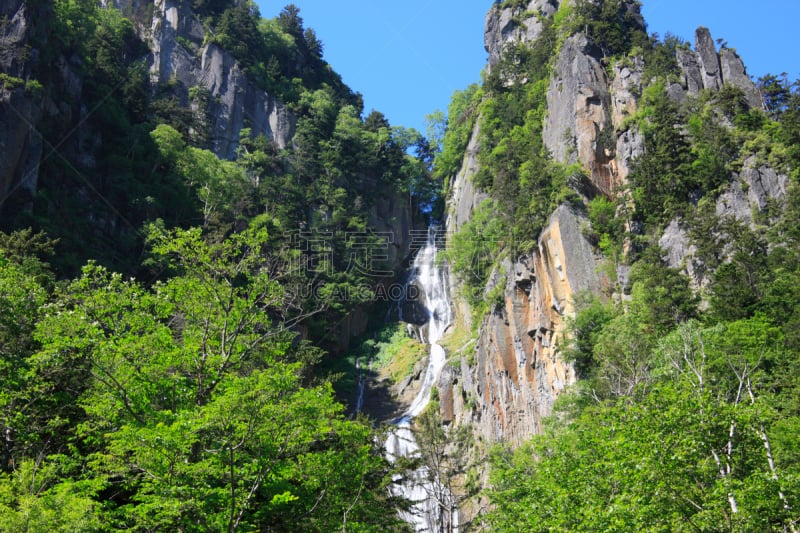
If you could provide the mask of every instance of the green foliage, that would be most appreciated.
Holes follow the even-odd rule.
[[[0,483],[0,505],[14,509],[2,517],[12,532],[33,526],[58,531],[106,528],[239,530],[266,527],[328,531],[338,526],[345,512],[354,528],[369,524],[393,525],[397,519],[383,481],[389,467],[374,446],[374,433],[363,423],[345,420],[328,383],[305,387],[302,346],[292,343],[293,305],[277,275],[269,271],[268,239],[264,229],[235,234],[217,245],[203,241],[199,230],[164,232],[154,228],[151,240],[154,254],[174,275],[150,288],[90,263],[81,277],[62,287],[52,305],[44,307],[41,298],[35,309],[34,354],[8,370],[23,378],[18,388],[3,390],[4,413],[14,412],[13,402],[45,390],[62,390],[58,395],[46,395],[18,411],[18,421],[29,423],[13,433],[21,445],[13,461],[5,456],[4,468],[13,472]],[[41,474],[37,485],[16,483],[40,466],[27,459],[31,433],[46,438],[42,426],[60,430],[62,442],[70,442],[64,468],[55,475]],[[42,456],[58,442],[39,442]],[[12,292],[1,290],[7,302],[20,300]],[[13,362],[4,352],[3,362]]]
[[[214,29],[214,41],[231,53],[252,79],[264,89],[280,98],[286,103],[298,102],[304,88],[313,91],[327,86],[333,90],[340,104],[356,106],[360,111],[363,106],[360,96],[352,92],[322,58],[323,46],[313,30],[304,28],[299,8],[292,4],[286,6],[276,18],[269,20],[262,19],[257,6],[252,1],[228,6],[218,15],[207,19]]]
[[[25,80],[16,77],[10,76],[5,73],[0,73],[0,85],[6,90],[10,91],[25,85]]]
[[[595,2],[591,0],[578,0],[575,4],[573,18],[571,22],[573,30],[584,30],[593,43],[602,49],[604,56],[610,56],[626,54],[633,46],[640,45],[647,42],[647,35],[637,19],[638,3],[637,1],[637,11],[630,10],[628,1],[620,0],[607,0],[603,2]]]
[[[221,14],[230,4],[230,0],[192,0],[192,7],[197,14],[202,17],[213,16]]]
[[[89,0],[59,0],[53,2],[54,15],[53,19],[54,29],[53,36],[58,42],[59,48],[70,52],[83,51],[84,46],[88,43],[94,31],[98,16],[97,5]]]
[[[633,299],[632,306],[639,316],[638,318],[643,324],[658,333],[663,334],[691,318],[696,317],[699,299],[690,287],[688,277],[678,269],[669,267],[662,258],[659,247],[650,247],[632,269],[629,279],[633,285]]]
[[[30,79],[25,82],[25,91],[27,95],[37,97],[43,93],[44,87],[38,80]]]
[[[3,385],[0,395],[0,411],[6,437],[0,457],[0,470],[7,472],[22,456],[25,450],[41,451],[44,442],[51,438],[58,438],[58,430],[61,424],[54,415],[62,414],[55,405],[60,403],[58,399],[42,397],[41,392],[58,382],[58,376],[40,376],[31,370],[30,355],[37,346],[33,336],[35,326],[49,297],[49,292],[45,285],[49,281],[46,269],[34,255],[19,256],[16,251],[0,245],[0,337],[0,381]]]
[[[605,325],[609,322],[619,313],[611,303],[604,303],[590,292],[581,292],[574,297],[575,316],[568,319],[567,324],[570,342],[564,353],[565,359],[573,363],[577,374],[582,378],[588,378],[594,367],[594,351],[598,341],[597,337]]]
[[[643,96],[643,121],[641,127],[645,140],[645,153],[633,162],[629,178],[636,207],[635,218],[651,225],[656,225],[667,220],[679,212],[685,206],[693,185],[688,179],[691,160],[690,144],[677,126],[681,121],[677,106],[670,100],[661,84],[655,84],[647,89]]]
[[[412,130],[394,127],[377,111],[362,119],[363,102],[322,59],[323,44],[291,5],[276,19],[262,20],[254,4],[199,0],[192,2],[212,38],[235,56],[252,81],[288,104],[297,120],[297,137],[284,150],[262,135],[243,128],[235,160],[225,161],[208,150],[211,95],[199,87],[185,88],[177,78],[153,88],[144,59],[148,51],[129,20],[116,10],[81,0],[58,0],[30,25],[40,53],[29,81],[1,78],[0,83],[55,98],[60,113],[71,120],[47,120],[40,125],[45,147],[35,196],[4,204],[3,227],[36,229],[0,236],[0,429],[4,435],[0,458],[0,529],[11,531],[181,530],[186,531],[308,531],[401,529],[395,500],[386,488],[392,469],[376,444],[384,441],[367,423],[346,419],[329,383],[319,375],[322,346],[340,347],[331,331],[357,305],[372,303],[375,273],[354,269],[364,246],[385,246],[385,237],[370,234],[370,214],[376,203],[441,214],[440,178],[431,175],[432,151],[426,138]],[[405,341],[393,354],[394,333],[382,353],[399,368],[420,348]],[[293,233],[301,228],[312,235],[333,235],[323,252],[303,248]],[[76,87],[64,87],[64,68],[70,80]],[[296,339],[301,329],[310,339]],[[364,243],[348,238],[365,235]]]
[[[428,126],[428,137],[438,149],[433,163],[436,175],[446,179],[452,178],[460,169],[469,138],[472,133],[478,110],[483,94],[482,90],[478,85],[474,84],[463,91],[456,91],[451,98],[446,118],[440,111],[427,116]]]
[[[483,301],[483,292],[492,268],[496,265],[508,243],[510,236],[505,226],[495,213],[495,208],[491,200],[485,200],[475,211],[470,221],[465,224],[459,231],[450,237],[445,255],[448,262],[462,284],[462,289],[469,302],[476,305]]]
[[[25,459],[12,474],[0,473],[0,530],[11,533],[21,533],[31,531],[42,531],[68,533],[77,531],[88,532],[101,532],[101,523],[98,517],[98,504],[92,499],[96,494],[99,484],[91,481],[85,482],[62,481],[56,464]]]
[[[617,217],[617,204],[604,196],[598,195],[589,202],[587,206],[588,215],[597,244],[604,256],[613,258],[620,257],[622,252],[622,241],[624,237],[624,222],[621,218]]]
[[[716,269],[709,287],[711,310],[714,317],[726,321],[744,318],[752,315],[763,297],[764,286],[768,280],[767,243],[757,234],[736,220],[729,220],[725,230],[730,240],[729,260]]]
[[[762,95],[766,109],[773,118],[778,118],[782,112],[786,110],[792,94],[787,75],[783,73],[780,78],[772,74],[767,74],[758,79],[758,88]]]
[[[427,408],[414,421],[414,433],[416,442],[420,449],[419,461],[424,465],[423,475],[432,491],[433,497],[442,515],[442,522],[446,528],[453,523],[453,515],[466,500],[478,492],[466,482],[467,472],[476,466],[476,455],[470,452],[476,449],[469,426],[446,426],[443,422],[439,406],[438,388],[431,389],[432,396]]]
[[[496,7],[499,9],[521,9],[527,7],[528,3],[524,0],[504,0],[501,2],[495,2]]]
[[[728,182],[730,173],[738,151],[730,130],[721,124],[718,112],[730,119],[738,115],[745,109],[743,94],[739,89],[727,87],[717,93],[705,108],[689,117],[688,125],[693,141],[691,150],[693,158],[691,165],[690,177],[692,186],[701,191],[714,193],[724,184]]]
[[[542,126],[546,111],[546,93],[549,82],[550,63],[555,54],[556,26],[549,20],[544,20],[542,34],[532,45],[519,44],[505,48],[499,63],[495,65],[483,84],[487,95],[481,107],[481,133],[478,157],[481,171],[473,178],[476,186],[489,192],[496,201],[496,212],[509,229],[509,248],[513,256],[532,248],[550,213],[560,203],[574,200],[575,196],[567,185],[570,178],[577,170],[552,163],[544,147],[542,136]]]
[[[684,42],[680,37],[667,33],[663,40],[656,39],[655,37],[651,38],[648,46],[631,50],[631,54],[634,55],[641,51],[644,60],[643,79],[648,80],[655,78],[665,81],[669,81],[679,75],[680,70],[677,61],[676,54],[678,49],[688,47],[688,43]]]
[[[416,364],[427,355],[429,348],[409,335],[404,323],[382,324],[374,330],[370,330],[361,337],[354,340],[344,355],[323,362],[322,368],[330,373],[335,380],[334,386],[340,398],[352,399],[356,390],[357,367],[367,372],[366,368],[371,366],[373,372],[379,372],[383,375],[388,376],[392,383],[398,383],[411,374]]]
[[[259,57],[265,56],[267,52],[264,39],[259,31],[258,22],[260,15],[255,5],[240,4],[226,9],[221,15],[216,24],[216,42],[235,57],[244,69],[252,69]]]
[[[790,510],[797,505],[797,470],[800,465],[794,456],[785,454],[776,421],[782,417],[785,427],[797,427],[797,413],[779,415],[768,406],[778,399],[767,378],[772,361],[783,360],[789,355],[781,351],[774,327],[759,318],[706,330],[691,321],[663,339],[655,350],[649,391],[637,401],[610,402],[587,407],[564,423],[553,421],[545,433],[514,452],[498,449],[493,453],[490,497],[495,509],[489,513],[489,524],[501,531],[549,531],[600,530],[604,531],[781,530],[793,517]],[[771,466],[768,452],[783,459]]]
[[[179,180],[192,190],[199,201],[202,215],[201,223],[204,228],[212,226],[223,232],[230,229],[225,223],[230,223],[242,217],[251,206],[249,204],[252,186],[242,169],[235,163],[218,159],[212,152],[192,147],[186,145],[180,133],[166,125],[159,125],[150,135],[159,152],[162,168],[168,172],[177,174]]]

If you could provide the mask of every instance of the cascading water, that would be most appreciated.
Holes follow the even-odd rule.
[[[419,455],[419,448],[411,430],[413,418],[420,414],[429,403],[432,389],[445,365],[446,357],[444,349],[438,343],[452,320],[452,312],[448,295],[445,271],[437,265],[437,228],[431,227],[428,232],[427,244],[418,253],[414,262],[414,279],[424,295],[424,303],[428,314],[427,335],[422,334],[423,340],[430,345],[430,357],[421,389],[409,408],[404,414],[393,422],[395,426],[385,444],[389,459],[393,461],[399,457],[415,457]],[[453,495],[424,465],[403,479],[395,480],[392,490],[394,495],[403,497],[414,503],[410,509],[401,513],[404,520],[412,524],[417,532],[458,532],[458,513],[453,501]]]

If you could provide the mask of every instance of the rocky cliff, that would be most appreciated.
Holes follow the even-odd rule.
[[[485,48],[488,54],[489,69],[499,61],[504,48],[510,43],[528,43],[534,41],[541,33],[543,26],[543,18],[552,16],[558,9],[560,0],[530,0],[527,5],[515,7],[503,7],[498,3],[491,9],[485,20],[484,38]]]
[[[443,418],[447,421],[473,425],[487,442],[503,441],[512,445],[519,444],[541,430],[541,420],[550,414],[555,399],[575,378],[574,370],[559,354],[563,347],[565,319],[573,312],[573,296],[582,291],[599,292],[602,286],[601,276],[597,273],[597,257],[580,231],[585,219],[566,206],[561,206],[551,216],[548,225],[539,238],[537,250],[514,261],[505,260],[491,278],[504,287],[502,301],[495,304],[490,314],[484,317],[478,329],[477,339],[458,354],[460,361],[443,373],[439,383],[442,398]]]
[[[154,83],[166,83],[173,79],[179,82],[182,100],[193,106],[195,112],[202,113],[207,124],[209,148],[221,158],[233,158],[239,141],[239,132],[246,127],[251,129],[254,135],[263,134],[283,148],[289,144],[294,133],[295,119],[282,103],[256,86],[245,74],[232,55],[207,39],[203,26],[186,3],[174,0],[156,0],[152,19],[139,27],[140,35],[151,45],[151,78]],[[203,88],[208,94],[207,106],[204,110],[190,97],[190,89]],[[116,7],[123,10],[134,7],[124,0],[117,0]]]
[[[682,92],[690,96],[697,96],[702,89],[713,91],[721,89],[725,84],[729,84],[742,90],[749,105],[755,108],[760,108],[764,105],[761,96],[756,86],[747,74],[745,67],[740,57],[732,49],[724,48],[718,52],[709,30],[703,26],[695,31],[695,50],[678,49],[676,57],[682,73],[682,79],[680,83],[670,88],[671,93],[679,99],[683,99]]]
[[[541,429],[541,419],[550,414],[556,397],[576,378],[574,370],[562,357],[566,320],[573,314],[572,299],[579,291],[590,291],[605,298],[614,292],[609,279],[599,272],[604,259],[585,236],[590,225],[584,215],[563,204],[553,212],[532,253],[505,259],[491,276],[485,292],[495,294],[497,285],[503,285],[501,301],[495,302],[490,313],[478,319],[480,324],[470,324],[470,307],[457,298],[460,321],[454,330],[474,329],[473,339],[458,344],[440,380],[442,415],[445,421],[472,425],[476,433],[489,442],[520,443]],[[565,164],[579,164],[589,178],[595,193],[614,198],[625,194],[632,161],[644,153],[644,138],[631,119],[637,114],[645,85],[643,57],[630,56],[621,61],[610,61],[588,36],[579,32],[565,38],[553,62],[546,96],[547,110],[542,126],[542,139],[553,160]],[[670,97],[680,104],[704,91],[717,91],[729,84],[741,90],[750,108],[762,108],[761,97],[739,57],[730,49],[717,50],[707,29],[698,28],[694,49],[679,47],[674,56],[682,76],[666,89]],[[523,7],[496,5],[487,14],[485,40],[490,68],[499,62],[505,48],[511,44],[534,42],[541,33],[543,21],[559,9],[561,2],[536,0]],[[786,177],[750,158],[730,180],[730,186],[717,199],[717,215],[730,215],[752,224],[753,212],[765,208],[769,199],[781,198],[786,190]],[[456,232],[467,223],[476,207],[488,196],[471,181],[481,168],[478,161],[481,121],[477,120],[463,163],[449,191],[448,232]],[[669,264],[691,270],[692,248],[681,220],[674,220],[661,241]],[[634,23],[645,29],[637,5],[630,3]]]
[[[784,174],[776,172],[773,168],[759,163],[757,157],[750,157],[743,163],[741,171],[734,174],[726,189],[716,200],[713,213],[721,220],[732,219],[742,223],[753,229],[757,228],[756,215],[766,210],[771,202],[780,201],[786,196],[790,178]],[[659,241],[659,246],[664,250],[667,263],[674,268],[680,268],[688,274],[694,287],[700,289],[708,283],[708,271],[704,267],[702,258],[698,257],[698,250],[690,238],[686,221],[681,218],[675,218],[668,225]]]
[[[106,7],[119,10],[135,21],[137,33],[150,49],[147,61],[150,70],[151,92],[161,85],[171,84],[182,106],[191,109],[197,124],[203,124],[202,144],[221,158],[235,158],[241,130],[248,127],[254,136],[262,134],[283,148],[291,144],[296,120],[281,102],[256,86],[246,75],[233,56],[208,39],[204,28],[187,3],[169,0],[158,0],[152,8],[136,0],[117,0]],[[82,126],[89,110],[80,107],[83,89],[80,60],[75,57],[60,57],[54,62],[59,66],[55,82],[60,90],[49,90],[43,96],[40,89],[31,84],[31,74],[40,54],[33,37],[34,26],[54,16],[47,8],[16,0],[6,0],[0,6],[0,33],[3,37],[0,47],[0,71],[4,76],[0,88],[0,151],[3,155],[0,165],[0,204],[14,193],[23,201],[35,192],[42,153],[42,136],[37,133],[42,120],[65,125],[64,130],[78,132],[63,141],[67,144],[60,150],[76,160],[91,163],[94,141],[78,142],[78,136],[85,140],[93,135]]]
[[[43,146],[42,139],[35,128],[42,116],[41,98],[30,85],[32,54],[37,53],[30,47],[31,31],[31,22],[35,10],[22,0],[4,0],[0,5],[0,72],[4,73],[0,85],[0,155],[0,208],[7,199],[13,197],[24,203],[36,189],[39,161],[42,156]]]
[[[142,223],[157,218],[169,220],[180,204],[190,210],[193,183],[171,183],[169,164],[159,159],[150,134],[158,123],[168,122],[193,146],[210,150],[220,159],[236,160],[242,132],[268,138],[274,173],[289,172],[295,161],[291,158],[300,150],[295,140],[298,119],[279,98],[263,89],[267,82],[257,83],[234,55],[217,44],[210,16],[202,21],[189,2],[174,0],[105,0],[90,8],[94,17],[105,9],[124,43],[114,42],[113,57],[103,58],[103,67],[122,65],[125,71],[107,79],[99,75],[98,61],[85,55],[98,43],[94,21],[81,42],[85,47],[52,35],[88,14],[66,15],[51,3],[4,0],[0,2],[0,224],[7,230],[64,215],[58,224],[71,239],[90,241],[109,256],[137,257],[141,249]],[[380,268],[397,273],[411,254],[411,231],[421,221],[411,214],[418,211],[410,193],[388,186],[365,194],[354,208],[372,231],[389,236]],[[346,347],[350,337],[363,333],[369,317],[364,311],[355,311],[334,325],[329,333],[333,349]],[[340,82],[333,90],[342,95],[350,92],[320,55],[313,65],[302,55],[312,53],[292,48],[286,54],[305,69],[302,75]],[[377,178],[374,169],[367,169],[364,176],[351,177],[363,185]],[[180,214],[167,224],[189,224],[191,215]],[[296,79],[295,90],[312,90],[312,83]],[[70,267],[76,268],[88,258],[77,254]],[[217,10],[234,8],[235,2],[215,4]],[[309,205],[308,218],[323,217]],[[254,17],[257,10],[245,11],[244,17]],[[121,252],[116,243],[125,243],[129,247]],[[388,275],[379,283],[395,283]],[[285,50],[275,44],[276,55]]]

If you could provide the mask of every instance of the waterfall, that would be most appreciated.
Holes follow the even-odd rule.
[[[427,335],[422,334],[423,341],[430,345],[430,355],[421,390],[405,413],[393,422],[395,428],[391,431],[386,443],[387,456],[393,461],[399,457],[414,457],[419,455],[419,447],[411,430],[413,418],[421,413],[429,403],[432,389],[439,377],[446,361],[445,351],[438,343],[452,320],[452,311],[447,291],[448,286],[444,270],[437,265],[437,228],[430,227],[426,244],[418,253],[414,262],[414,279],[424,294],[424,303],[428,314]],[[437,478],[432,480],[427,467],[423,466],[402,479],[396,479],[392,489],[394,495],[403,497],[414,503],[410,509],[401,513],[403,519],[412,524],[417,532],[458,532],[458,512],[454,508],[453,495]]]
[[[363,364],[359,356],[355,361],[357,373],[357,394],[355,410],[356,413],[360,413],[363,410],[364,396],[368,379],[366,374],[372,370],[373,360],[372,356],[369,358],[367,366],[367,372],[364,371]]]

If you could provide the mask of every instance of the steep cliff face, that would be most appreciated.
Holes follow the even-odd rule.
[[[573,312],[572,303],[574,294],[586,290],[600,292],[601,282],[592,248],[579,229],[587,221],[566,206],[561,206],[550,217],[549,224],[538,240],[538,249],[512,262],[506,259],[495,276],[495,281],[504,284],[503,298],[484,319],[479,329],[477,341],[463,352],[460,365],[443,374],[438,385],[442,393],[443,419],[476,426],[481,436],[489,442],[503,441],[515,446],[541,430],[541,420],[551,412],[554,401],[567,385],[575,381],[574,369],[560,355],[564,340],[565,318]]]
[[[615,185],[619,185],[619,176],[611,162],[614,158],[615,147],[611,117],[612,101],[608,77],[597,56],[599,52],[591,46],[586,36],[579,34],[569,38],[562,47],[547,94],[548,113],[543,130],[543,140],[555,160],[570,164],[579,162],[585,168],[590,170],[592,182],[603,192],[610,194]]]
[[[4,0],[0,5],[0,70],[5,76],[0,84],[0,152],[3,156],[0,160],[0,208],[11,196],[24,203],[36,189],[39,161],[42,155],[43,145],[41,137],[35,129],[42,115],[41,98],[30,86],[32,51],[30,45],[32,12],[30,7],[21,0]]]
[[[545,145],[556,161],[569,164],[578,163],[589,173],[592,183],[602,194],[611,195],[625,187],[629,162],[643,152],[643,140],[639,132],[626,126],[626,119],[635,115],[643,83],[643,64],[640,58],[634,57],[625,62],[619,62],[606,69],[599,49],[591,45],[585,35],[577,34],[567,39],[560,51],[547,94],[547,115],[542,133]],[[688,96],[697,97],[701,90],[716,91],[728,84],[741,89],[749,106],[753,108],[762,108],[763,104],[759,91],[748,75],[742,61],[734,51],[725,49],[718,53],[709,31],[701,26],[695,34],[695,51],[679,48],[675,56],[682,73],[682,81],[667,88],[672,98],[681,103]]]
[[[750,157],[743,164],[741,171],[735,174],[725,190],[716,200],[714,208],[716,216],[722,220],[734,219],[756,230],[757,225],[754,215],[765,210],[771,201],[781,201],[786,195],[789,184],[789,177],[765,165],[759,163],[756,157]],[[687,273],[696,289],[709,283],[707,270],[703,268],[702,259],[697,257],[697,249],[690,239],[685,220],[676,217],[668,225],[659,241],[659,245],[665,252],[665,257],[670,267],[683,269]]]
[[[246,75],[232,55],[207,39],[205,30],[187,3],[174,0],[157,0],[150,20],[141,20],[138,30],[141,36],[151,47],[151,82],[164,84],[173,80],[179,82],[179,90],[182,100],[201,116],[207,127],[208,147],[220,158],[233,158],[239,142],[239,131],[249,127],[254,135],[262,134],[271,139],[281,148],[287,147],[294,135],[295,119],[282,103],[256,86]],[[114,6],[123,11],[136,11],[138,6],[134,0],[115,0]],[[198,89],[205,90],[208,97],[201,100],[192,96]]]
[[[253,80],[233,55],[214,42],[208,20],[202,22],[190,3],[176,0],[103,0],[87,14],[63,14],[50,3],[0,0],[0,215],[3,228],[11,230],[35,217],[53,237],[64,237],[51,229],[57,226],[74,239],[98,261],[112,263],[116,257],[136,258],[142,246],[142,223],[161,217],[168,224],[194,224],[195,176],[183,177],[159,156],[151,136],[158,123],[169,122],[192,146],[208,149],[221,159],[236,159],[242,131],[271,140],[266,146],[275,173],[296,171],[291,155],[301,150],[294,141],[297,119],[287,106]],[[374,257],[386,271],[399,272],[410,254],[412,228],[421,221],[412,215],[417,210],[410,194],[390,185],[367,193],[350,207],[374,231],[389,238],[383,257]],[[330,328],[330,345],[334,351],[346,348],[350,338],[364,332],[369,318],[364,310],[356,310]],[[350,92],[320,55],[313,65],[300,60],[310,51],[287,47],[285,52],[304,67],[304,76],[328,75],[341,84],[334,88],[342,94]],[[111,58],[97,59],[88,55],[99,46],[99,29],[124,33],[123,43],[113,42]],[[52,33],[80,23],[87,23],[78,47],[71,36],[53,40]],[[375,169],[347,169],[353,182],[378,181]],[[87,258],[78,253],[66,268],[78,268]],[[299,92],[317,86],[306,80],[293,86]],[[113,77],[100,68],[119,66]],[[388,286],[395,282],[389,272],[381,282]],[[218,9],[233,8],[234,3],[216,3]],[[296,198],[276,201],[281,209]],[[136,268],[122,259],[120,269]],[[318,215],[308,206],[309,220]],[[116,11],[106,18],[101,11]],[[120,252],[118,242],[129,247]],[[285,50],[276,44],[277,54]],[[253,182],[262,183],[260,174]],[[237,165],[247,174],[241,161]]]
[[[590,224],[584,216],[563,205],[552,214],[532,253],[503,261],[490,277],[485,293],[497,294],[497,286],[503,285],[502,298],[479,324],[470,324],[470,307],[458,299],[456,304],[462,322],[456,327],[478,331],[469,342],[459,342],[440,381],[443,419],[459,424],[470,424],[489,442],[519,443],[539,431],[542,418],[550,414],[556,397],[576,378],[573,367],[562,358],[566,319],[573,313],[572,299],[579,291],[590,291],[603,297],[611,292],[610,281],[599,273],[603,258],[584,236]],[[595,192],[612,198],[625,194],[632,161],[645,152],[644,136],[634,123],[646,85],[644,58],[633,56],[612,62],[585,34],[578,33],[566,38],[554,58],[546,98],[547,109],[542,126],[542,141],[556,163],[577,164],[587,173]],[[740,58],[729,48],[718,52],[707,28],[698,28],[694,50],[678,47],[675,56],[682,78],[666,88],[668,96],[680,104],[704,91],[718,91],[727,84],[741,89],[750,108],[762,108],[761,94],[748,76]],[[750,157],[716,201],[716,213],[753,224],[753,213],[764,209],[770,199],[781,199],[786,191],[788,179]],[[532,1],[526,9],[495,6],[487,16],[485,37],[490,67],[496,65],[508,44],[532,42],[541,34],[543,18],[559,10],[559,1]],[[481,123],[478,119],[461,168],[450,189],[448,232],[458,232],[471,218],[474,209],[489,195],[475,187],[471,179],[479,173],[478,151]],[[692,275],[693,250],[683,222],[677,218],[667,229],[660,243],[671,266],[684,268]],[[631,4],[635,16],[630,19],[644,29],[637,7]],[[625,266],[618,269],[619,280],[624,286]],[[456,281],[452,291],[459,293]]]
[[[171,83],[183,107],[191,108],[197,123],[203,125],[204,132],[191,132],[203,137],[203,144],[221,158],[235,158],[241,129],[249,128],[254,136],[262,133],[283,149],[289,145],[294,134],[296,119],[281,102],[256,86],[246,75],[232,55],[207,39],[204,28],[187,3],[168,0],[158,0],[153,6],[134,0],[118,0],[105,3],[107,9],[117,9],[136,22],[137,33],[150,47],[149,60],[152,87]],[[17,0],[5,0],[0,6],[0,69],[5,76],[0,84],[0,193],[0,207],[8,197],[16,197],[23,203],[35,192],[43,149],[42,138],[37,132],[43,120],[56,124],[65,124],[64,131],[75,131],[59,149],[68,156],[91,167],[97,143],[83,125],[88,110],[80,106],[83,88],[80,60],[76,57],[57,57],[58,72],[52,77],[58,86],[57,90],[42,91],[31,83],[31,74],[40,53],[32,41],[33,26],[54,15],[48,9]]]
[[[481,203],[488,198],[488,194],[475,187],[472,180],[479,168],[478,157],[480,130],[480,120],[478,120],[473,128],[462,165],[452,185],[451,192],[452,201],[447,222],[448,231],[455,232],[471,219],[472,214]]]

